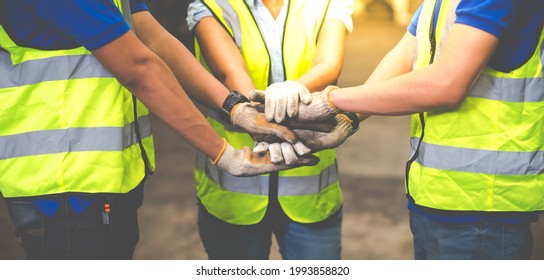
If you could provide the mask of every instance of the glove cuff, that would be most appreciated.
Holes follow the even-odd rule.
[[[343,114],[347,116],[351,121],[352,129],[353,130],[352,133],[355,133],[359,128],[359,122],[360,122],[357,114],[356,113],[348,112],[343,112]]]
[[[220,118],[225,122],[232,124],[230,117],[230,114],[232,110],[235,105],[241,103],[250,102],[250,100],[242,94],[236,90],[232,90],[229,94],[225,100],[219,113]]]
[[[336,112],[338,112],[338,109],[333,104],[330,100],[329,98],[329,94],[333,91],[339,88],[337,86],[329,85],[323,91],[325,98],[326,101],[331,108]]]
[[[220,159],[223,155],[227,147],[227,142],[225,138],[223,138],[223,144],[222,148],[216,158],[212,162],[213,165],[216,165]]]

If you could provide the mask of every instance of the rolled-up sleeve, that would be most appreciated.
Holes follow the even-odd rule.
[[[353,22],[352,18],[353,8],[353,0],[331,0],[329,6],[327,13],[325,17],[327,19],[335,19],[339,20],[343,22],[348,32],[351,33],[353,30]]]
[[[194,28],[202,19],[202,18],[212,16],[211,12],[201,1],[197,0],[188,5],[187,18],[188,29],[192,32]]]

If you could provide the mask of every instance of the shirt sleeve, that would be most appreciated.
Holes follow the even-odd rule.
[[[414,13],[408,26],[408,32],[409,32],[414,36],[416,36],[417,30],[417,26],[420,14],[422,9],[422,5],[420,5],[416,11]]]
[[[327,19],[335,19],[339,20],[343,22],[349,34],[353,31],[353,22],[352,18],[353,8],[353,0],[331,0],[328,9],[327,13],[325,17]]]
[[[213,16],[211,12],[201,1],[197,0],[195,0],[195,1],[188,5],[187,18],[188,29],[192,32],[195,26],[205,17]]]
[[[49,0],[47,1],[35,0],[32,5],[36,12],[36,15],[56,29],[88,49],[92,50],[103,46],[124,34],[130,29],[119,9],[114,4],[112,0]]]
[[[456,22],[474,27],[489,33],[499,38],[501,38],[512,25],[516,19],[515,13],[524,5],[524,1],[516,0],[464,0],[459,3],[456,10],[457,17]]]
[[[130,0],[130,4],[132,14],[143,11],[147,11],[149,10],[145,0]]]

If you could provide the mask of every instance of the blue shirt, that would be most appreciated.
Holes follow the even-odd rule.
[[[128,31],[129,27],[125,21],[122,14],[111,0],[16,0],[0,0],[2,15],[2,23],[8,34],[17,44],[22,46],[48,50],[61,49],[68,49],[83,46],[90,50],[101,47],[119,37]],[[148,10],[144,0],[130,0],[132,13]]]
[[[456,22],[474,27],[489,33],[495,36],[500,40],[498,46],[493,55],[488,63],[490,67],[503,72],[508,72],[524,64],[531,56],[534,52],[541,34],[542,28],[544,21],[544,1],[540,0],[462,0],[458,5],[456,11]],[[408,28],[409,32],[415,37],[421,6],[414,15]],[[437,7],[439,7],[441,0],[438,0]]]
[[[544,1],[540,0],[462,0],[456,8],[456,22],[474,27],[496,36],[501,41],[487,65],[499,71],[508,72],[521,66],[531,57],[534,52],[541,34],[544,22]],[[468,212],[462,211],[458,212],[438,210],[417,206],[410,197],[407,205],[409,209],[432,220],[450,223],[468,223],[486,220],[514,224],[537,221],[539,217],[537,213]],[[412,18],[408,31],[415,36],[417,28],[417,24],[421,9],[421,5]],[[440,7],[441,0],[437,0],[437,7]]]
[[[130,29],[122,14],[111,0],[0,0],[0,22],[15,43],[21,46],[47,50],[68,49],[84,46],[90,51],[103,46],[116,39],[125,33]],[[33,200],[34,206],[45,215],[52,216],[56,213],[60,205],[60,200],[53,198],[42,198]],[[68,197],[68,201],[76,214],[82,212],[94,202],[92,197],[73,194]],[[144,0],[130,0],[130,4],[132,13],[149,10]]]

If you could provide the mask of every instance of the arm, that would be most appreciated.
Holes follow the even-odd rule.
[[[248,176],[267,173],[303,165],[312,165],[317,163],[318,159],[312,156],[298,158],[295,162],[275,164],[271,162],[270,154],[258,155],[245,146],[242,150],[236,150],[217,134],[185,93],[173,74],[165,63],[154,53],[149,49],[131,32],[127,32],[120,37],[103,46],[92,51],[93,55],[129,90],[176,133],[197,149],[201,151],[221,168],[236,176]],[[249,107],[239,103],[232,111],[241,113],[241,117],[253,116],[248,113]]]
[[[173,129],[173,131],[210,158],[214,159],[219,155],[223,145],[223,139],[212,129],[198,110],[185,93],[168,67],[158,56],[149,49],[137,38],[133,32],[129,32],[103,46],[93,51],[93,55],[126,87],[156,115]]]
[[[160,59],[166,63],[182,86],[193,98],[215,110],[220,109],[229,91],[225,86],[218,81],[197,61],[189,50],[159,24],[149,12],[145,11],[133,14],[133,19],[137,36],[149,49],[160,57]]]
[[[488,33],[473,27],[461,24],[455,24],[452,29],[440,55],[432,65],[404,74],[405,66],[388,70],[386,63],[381,63],[378,71],[369,78],[370,83],[360,86],[335,90],[329,94],[330,101],[340,110],[365,114],[386,115],[401,115],[454,107],[462,101],[468,91],[491,56],[498,43],[498,38]],[[416,42],[408,37],[402,39],[400,48],[406,50],[414,47],[404,40]],[[401,55],[393,53],[394,57],[398,57],[401,61],[406,58]],[[403,74],[397,77],[387,80],[383,80],[396,74]]]
[[[323,90],[327,85],[335,84],[342,70],[345,48],[345,43],[347,31],[343,22],[335,19],[329,19],[324,21],[319,34],[317,46],[311,69],[299,78],[298,81],[306,87],[311,92]]]
[[[232,38],[213,17],[204,17],[195,27],[195,34],[198,40],[199,45],[208,65],[219,81],[221,81],[228,89],[237,90],[246,95],[255,88],[251,79],[249,73],[241,54]]]

